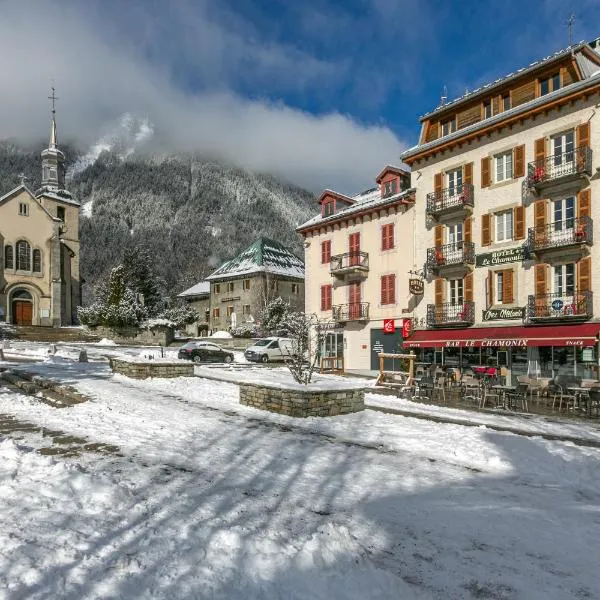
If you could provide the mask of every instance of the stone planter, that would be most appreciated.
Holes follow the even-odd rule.
[[[97,335],[101,338],[110,339],[118,344],[129,345],[167,346],[174,341],[174,330],[170,327],[162,326],[158,326],[151,329],[135,328],[113,328],[98,327],[92,330]]]
[[[363,388],[351,387],[338,389],[319,387],[314,388],[297,385],[286,387],[252,383],[240,383],[240,404],[293,417],[323,417],[347,414],[364,410],[364,392]]]
[[[193,363],[170,361],[163,361],[159,359],[155,361],[140,361],[117,358],[111,358],[109,362],[112,371],[135,379],[158,378],[194,377],[194,367]]]

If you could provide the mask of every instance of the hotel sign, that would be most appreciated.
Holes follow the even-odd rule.
[[[523,246],[519,247],[502,250],[476,255],[476,267],[491,267],[508,263],[517,262],[521,262],[529,258],[527,249]]]
[[[482,319],[483,321],[506,320],[512,320],[523,319],[525,315],[525,307],[515,307],[511,308],[504,308],[483,310]]]
[[[424,283],[422,279],[415,278],[411,278],[409,281],[409,292],[414,295],[424,295]]]

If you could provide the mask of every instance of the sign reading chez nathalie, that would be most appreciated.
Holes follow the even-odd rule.
[[[528,259],[528,253],[524,246],[502,250],[476,255],[476,267],[484,267],[500,265],[505,263],[518,262]]]
[[[483,321],[502,320],[507,320],[522,319],[525,314],[525,307],[514,307],[512,308],[508,308],[490,309],[484,310],[482,315]]]

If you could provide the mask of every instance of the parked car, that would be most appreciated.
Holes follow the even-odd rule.
[[[211,362],[216,362],[231,363],[234,359],[233,353],[220,347],[216,344],[210,342],[192,341],[185,344],[181,347],[178,353],[178,358],[188,360],[192,360],[196,363]]]
[[[258,340],[245,350],[244,355],[247,360],[257,362],[283,361],[284,357],[293,353],[293,340],[289,338],[275,337],[269,337]]]

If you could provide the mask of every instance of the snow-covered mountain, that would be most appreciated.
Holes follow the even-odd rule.
[[[313,194],[269,175],[252,173],[231,164],[192,154],[151,154],[134,151],[151,137],[152,124],[132,117],[121,121],[122,126],[90,148],[82,152],[63,144],[69,162],[69,189],[82,204],[80,233],[82,242],[81,271],[86,283],[84,293],[88,298],[92,289],[120,259],[127,245],[142,243],[156,256],[156,266],[168,292],[175,292],[193,284],[262,235],[280,241],[302,256],[301,242],[295,231],[296,226],[309,218],[316,210]],[[0,143],[0,194],[18,185],[20,172],[26,174],[32,187],[39,185],[41,144],[35,148],[25,148],[16,143]]]

